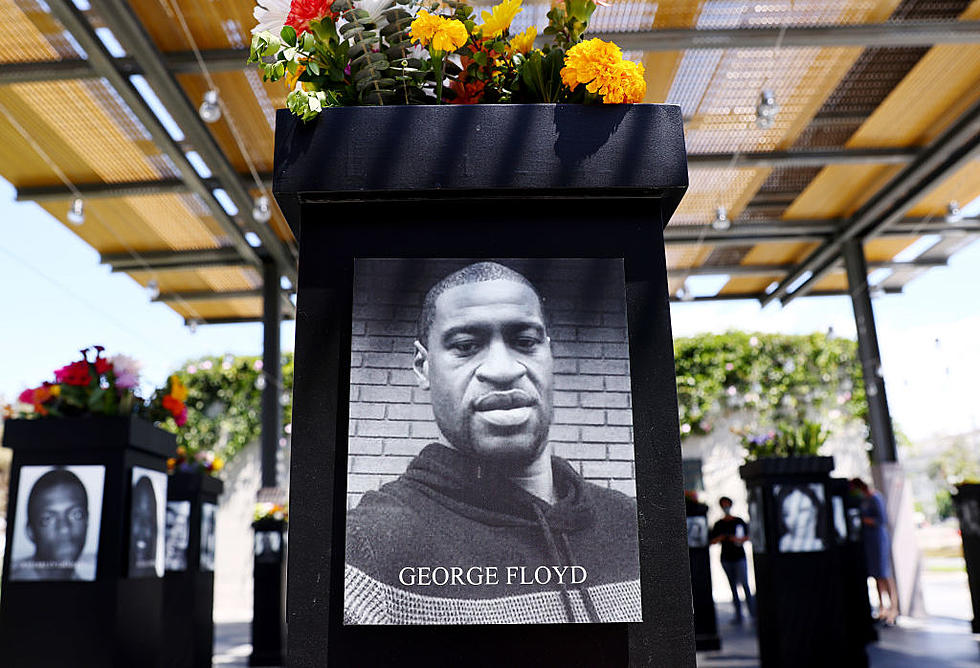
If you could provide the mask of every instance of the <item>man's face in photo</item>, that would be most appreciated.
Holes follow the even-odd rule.
[[[86,538],[88,523],[88,512],[86,495],[81,486],[68,483],[60,483],[41,492],[37,500],[37,511],[30,519],[27,529],[28,536],[36,546],[36,559],[42,561],[75,562],[83,550]]]
[[[438,426],[451,445],[482,460],[506,467],[526,466],[537,459],[545,449],[552,413],[553,358],[539,299],[532,288],[517,281],[501,279],[459,285],[446,290],[435,300],[435,315],[426,341],[418,347],[415,364],[423,388],[430,389],[433,409]]]
[[[134,491],[134,498],[132,516],[132,536],[135,546],[136,560],[141,561],[151,561],[155,559],[156,551],[156,501],[152,489],[147,486],[137,485]]]

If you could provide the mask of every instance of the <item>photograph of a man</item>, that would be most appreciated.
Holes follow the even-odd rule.
[[[212,503],[203,503],[201,507],[201,534],[200,561],[199,566],[201,571],[209,572],[213,572],[215,567],[216,523],[216,516],[217,506]]]
[[[543,297],[529,279],[503,262],[470,263],[432,283],[419,308],[410,362],[419,389],[429,400],[440,438],[424,446],[397,479],[365,494],[347,516],[345,624],[380,624],[587,623],[641,621],[636,504],[628,495],[584,479],[579,465],[556,455],[549,434],[554,421],[555,359]],[[613,260],[571,261],[580,281],[611,276],[618,305],[625,314],[622,262]],[[606,444],[588,444],[585,456],[606,457]],[[587,308],[590,295],[574,295]],[[609,434],[623,434],[629,427],[615,427]],[[617,333],[625,347],[625,325]],[[557,272],[562,261],[550,261]]]
[[[165,565],[165,571],[187,571],[187,552],[189,545],[189,535],[191,503],[186,500],[181,501],[168,501],[166,512]]]
[[[164,546],[167,473],[133,466],[130,514],[129,577],[164,577]]]
[[[25,466],[20,469],[20,477],[9,578],[13,581],[40,581],[95,580],[105,470],[103,466]]]

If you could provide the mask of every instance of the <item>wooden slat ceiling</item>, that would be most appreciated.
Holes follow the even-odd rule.
[[[724,238],[751,224],[779,230],[792,221],[846,221],[907,166],[887,163],[746,166],[738,159],[747,152],[926,148],[980,99],[980,47],[974,43],[930,46],[794,46],[630,52],[647,66],[648,101],[679,104],[685,117],[688,153],[732,156],[728,165],[691,166],[689,191],[671,221],[671,229],[692,231],[692,238],[667,245],[670,293],[681,294],[691,276],[744,264],[753,271],[730,272],[714,298],[761,297],[822,245],[818,234],[759,233],[739,242]],[[85,59],[75,39],[38,0],[0,0],[0,174],[20,191],[77,184],[181,181],[180,171],[105,78],[4,80],[4,66]],[[126,192],[87,198],[85,223],[71,227],[65,217],[73,195],[47,195],[41,205],[102,254],[131,258],[127,273],[141,285],[155,284],[175,311],[200,323],[261,318],[261,299],[242,295],[261,288],[261,273],[246,260],[213,266],[161,267],[144,259],[164,252],[230,250],[234,241],[202,199],[187,187],[159,192]],[[596,12],[592,28],[599,32],[746,29],[891,23],[899,33],[904,21],[980,21],[980,0],[802,0],[767,4],[736,0],[617,0]],[[253,198],[263,194],[251,172],[264,179],[272,170],[275,109],[284,106],[286,90],[281,84],[267,84],[244,67],[220,68],[208,74],[187,67],[174,77],[194,107],[212,84],[219,90],[225,114],[207,129]],[[163,56],[247,48],[253,4],[240,0],[132,0],[129,6]],[[924,221],[921,230],[869,239],[865,247],[869,263],[887,263],[944,219],[949,201],[967,203],[980,196],[980,159],[954,169],[939,185],[922,193],[905,217]],[[763,88],[772,90],[780,109],[771,128],[756,126],[756,105]],[[513,29],[545,25],[549,2],[528,0]],[[832,268],[811,286],[814,293],[841,292],[848,286],[841,268]],[[927,252],[930,261],[942,261],[973,237],[946,237]],[[912,264],[896,268],[882,285],[897,290],[925,270]],[[296,243],[275,204],[270,227],[290,247]],[[720,205],[734,222],[728,234],[709,227]],[[105,32],[112,21],[90,8],[82,13],[92,28]],[[241,224],[248,211],[231,214]],[[197,149],[180,138],[184,152]]]

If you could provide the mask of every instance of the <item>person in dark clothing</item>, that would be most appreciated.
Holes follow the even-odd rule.
[[[483,261],[459,270],[440,281],[427,293],[419,319],[414,367],[421,388],[429,390],[436,422],[446,442],[428,444],[398,479],[364,496],[347,517],[345,624],[446,624],[620,622],[641,621],[636,503],[624,494],[587,482],[566,461],[553,455],[548,436],[552,415],[553,358],[540,298],[526,277],[502,265]]]
[[[740,595],[737,588],[740,585],[744,593],[745,602],[751,616],[755,618],[755,602],[748,583],[748,574],[745,550],[743,545],[748,539],[748,525],[744,520],[731,514],[732,500],[726,496],[718,501],[725,516],[714,524],[709,536],[711,544],[721,543],[721,564],[731,587],[735,612],[734,623],[741,623],[743,619]]]
[[[883,496],[858,477],[850,481],[851,486],[862,494],[863,498],[861,503],[862,537],[868,574],[875,579],[879,598],[879,619],[890,625],[894,625],[898,615],[898,601],[897,590],[891,567],[891,541],[887,523],[887,515]]]

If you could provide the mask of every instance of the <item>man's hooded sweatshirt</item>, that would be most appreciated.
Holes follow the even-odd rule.
[[[413,460],[405,474],[375,492],[368,492],[347,518],[345,617],[346,624],[460,624],[600,622],[641,621],[636,504],[628,496],[584,481],[563,458],[551,458],[558,501],[552,506],[462,453],[439,444],[430,444]]]

